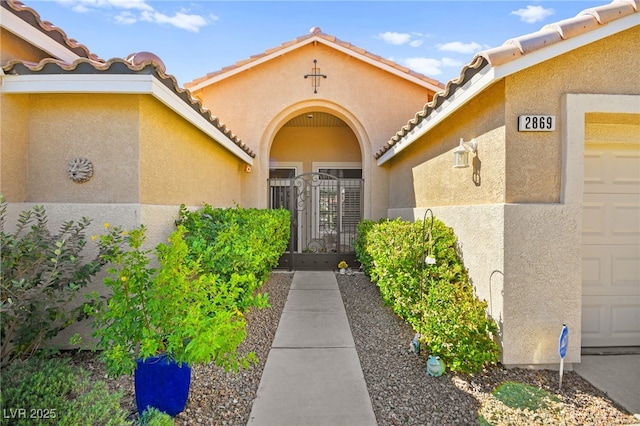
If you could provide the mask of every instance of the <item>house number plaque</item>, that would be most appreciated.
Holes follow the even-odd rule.
[[[523,115],[518,117],[518,131],[522,132],[524,131],[547,132],[555,130],[555,116],[549,115]]]

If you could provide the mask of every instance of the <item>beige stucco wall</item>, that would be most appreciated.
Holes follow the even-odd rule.
[[[2,179],[0,189],[9,202],[98,203],[136,203],[156,205],[197,205],[204,202],[223,207],[231,206],[240,200],[244,164],[214,141],[151,96],[137,95],[34,94],[30,95],[2,95],[3,111],[11,110],[11,114],[2,114]],[[93,177],[87,182],[79,184],[67,178],[67,163],[78,156],[87,158],[93,163]]]
[[[550,366],[558,364],[558,338],[563,323],[569,327],[571,337],[566,363],[580,362],[582,275],[580,246],[585,113],[602,111],[615,113],[628,111],[634,101],[613,96],[572,95],[571,102],[564,100],[568,93],[640,94],[640,82],[635,71],[640,67],[640,58],[630,53],[639,50],[640,28],[636,28],[593,43],[510,76],[494,85],[391,160],[388,165],[390,177],[390,218],[400,215],[410,220],[421,219],[426,207],[431,207],[436,216],[453,228],[460,241],[466,266],[478,296],[489,301],[491,314],[500,324],[504,364]],[[473,184],[474,168],[452,170],[453,150],[459,137],[469,140],[474,136],[479,143],[478,157],[481,161],[480,186]],[[556,115],[556,131],[526,133],[517,131],[517,116],[526,114]],[[587,120],[587,134],[607,132],[607,126]],[[581,106],[580,96],[589,96],[590,108]],[[408,188],[401,183],[409,181],[414,183]]]
[[[640,27],[636,26],[618,34],[590,44],[522,71],[507,78],[505,88],[507,102],[505,114],[506,120],[506,202],[559,202],[561,190],[562,128],[557,128],[555,132],[517,132],[517,116],[528,114],[545,114],[560,117],[562,113],[561,95],[566,93],[605,94],[627,94],[640,93],[640,79],[637,71],[640,67]]]
[[[198,205],[206,203],[219,207],[229,207],[241,202],[242,182],[245,176],[244,163],[188,122],[175,114],[158,101],[150,97],[140,97],[140,149],[140,200],[142,204],[161,205]]]
[[[362,161],[359,143],[352,130],[348,127],[324,127],[318,128],[296,127],[283,127],[276,136],[270,152],[270,163],[275,166],[284,162],[302,162],[303,168],[299,173],[312,172],[312,166],[314,162],[329,162],[338,160],[342,162],[358,163]]]
[[[499,81],[471,103],[461,108],[454,118],[439,125],[404,150],[383,167],[390,169],[390,186],[389,205],[391,209],[398,208],[420,206],[441,206],[461,204],[467,205],[500,202],[504,201],[505,182],[504,163],[505,152],[504,141],[504,111],[503,84]],[[474,138],[478,143],[477,153],[469,155],[470,168],[453,169],[453,151],[458,147],[460,137],[467,142]]]
[[[4,66],[10,59],[20,58],[27,61],[38,62],[42,59],[49,56],[46,53],[21,39],[17,37],[12,33],[0,27],[0,66]]]
[[[45,94],[41,95],[30,95],[28,121],[26,125],[28,130],[27,184],[28,188],[28,201],[83,203],[139,203],[138,167],[139,159],[139,96],[133,96],[68,94],[69,95]],[[93,162],[94,172],[92,179],[79,185],[67,177],[67,165],[69,160],[83,156]]]
[[[267,203],[266,182],[272,143],[283,125],[294,116],[311,111],[322,111],[336,115],[349,125],[359,142],[365,182],[365,216],[378,218],[385,216],[387,207],[386,169],[376,167],[373,158],[373,152],[381,146],[425,104],[432,93],[425,88],[372,66],[325,45],[319,43],[304,46],[274,58],[260,65],[217,82],[195,93],[209,109],[219,114],[221,121],[241,137],[257,154],[257,160],[250,175],[243,185],[243,205],[265,207]],[[327,75],[314,95],[310,80],[302,77],[310,72],[316,58],[320,72]],[[346,161],[340,154],[332,161]]]
[[[27,200],[27,135],[27,129],[29,100],[28,96],[12,96],[0,95],[0,191],[7,199],[19,202]]]

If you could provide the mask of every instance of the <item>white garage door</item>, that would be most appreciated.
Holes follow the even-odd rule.
[[[583,288],[582,321],[582,347],[604,346],[640,346],[640,150],[638,144],[602,145],[588,145],[585,150],[585,173],[582,244]]]

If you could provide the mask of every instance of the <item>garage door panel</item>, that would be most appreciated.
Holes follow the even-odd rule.
[[[640,297],[636,299],[635,303],[628,298],[623,299],[617,298],[610,302],[612,307],[611,312],[612,335],[624,336],[635,333],[640,333],[640,311],[637,307],[640,302]],[[640,345],[640,340],[638,342]]]
[[[582,346],[640,346],[640,145],[630,145],[596,146],[587,144],[585,153],[582,235],[582,271],[583,277]]]
[[[585,176],[584,180],[585,188],[585,193],[637,193],[640,186],[640,155],[637,149],[617,149],[613,150],[595,149],[591,149],[585,153],[585,162],[584,160]]]
[[[615,167],[615,170],[612,174],[612,179],[611,183],[617,187],[619,191],[636,193],[639,185],[640,187],[640,156],[638,153],[631,151],[615,151],[611,153],[612,157],[611,167]]]
[[[640,295],[640,257],[637,246],[635,249],[630,246],[627,252],[617,255],[611,255],[612,275],[611,285],[626,295]]]
[[[582,244],[638,244],[640,240],[640,194],[584,194],[582,233]]]
[[[640,346],[640,308],[640,297],[590,296],[583,296],[582,325],[582,346],[590,347],[599,346]]]
[[[583,295],[606,295],[635,296],[640,295],[640,247],[631,245],[582,245],[582,269]]]

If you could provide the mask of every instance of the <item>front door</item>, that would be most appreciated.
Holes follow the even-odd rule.
[[[271,208],[287,208],[291,213],[291,238],[288,251],[281,258],[279,267],[293,269],[335,269],[341,260],[345,260],[351,267],[355,266],[355,241],[357,224],[362,219],[363,205],[363,180],[358,177],[338,177],[343,174],[337,168],[315,173],[308,173],[291,177],[269,177],[269,204]]]

